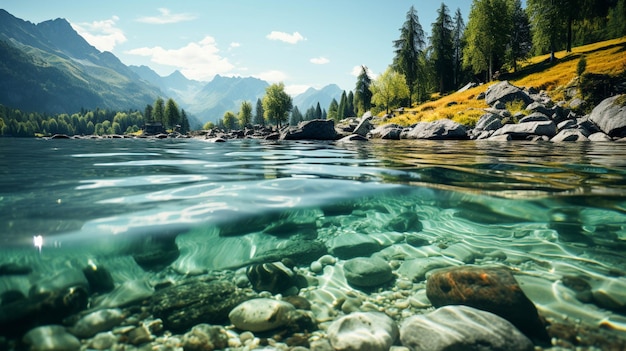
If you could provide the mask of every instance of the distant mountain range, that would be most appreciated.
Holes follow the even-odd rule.
[[[36,24],[17,18],[0,8],[0,104],[25,111],[33,111],[51,113],[73,113],[83,109],[107,108],[116,110],[141,109],[155,101],[157,97],[172,98],[199,124],[220,119],[226,111],[238,112],[241,101],[250,101],[255,108],[257,99],[262,98],[269,83],[256,78],[229,77],[217,76],[209,83],[188,79],[178,71],[164,78],[146,66],[126,66],[112,53],[99,51],[78,34],[65,19],[55,19]],[[294,97],[294,103],[302,112],[318,103],[326,110],[333,98],[339,100],[342,92],[338,86],[332,84],[320,90],[311,88],[304,93]]]

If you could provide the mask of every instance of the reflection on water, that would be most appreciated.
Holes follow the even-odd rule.
[[[531,288],[532,300],[550,312],[609,324],[614,328],[626,328],[626,318],[579,302],[556,303],[554,299],[545,300],[545,289],[552,289],[550,294],[566,300],[569,293],[559,281],[566,276],[585,276],[594,290],[624,304],[626,260],[622,255],[626,247],[626,144],[613,143],[435,142],[419,141],[348,143],[267,142],[250,140],[209,143],[199,140],[45,140],[0,139],[0,263],[17,262],[31,266],[42,275],[54,269],[92,260],[106,261],[117,281],[141,278],[146,274],[130,257],[152,245],[173,247],[177,250],[170,267],[181,273],[237,268],[262,259],[305,239],[327,244],[344,235],[367,234],[389,247],[401,236],[391,224],[408,212],[417,214],[421,228],[412,230],[434,248],[419,253],[399,244],[393,249],[404,259],[445,247],[451,260],[480,264],[505,264],[525,273],[524,283]],[[26,281],[0,282],[0,292],[11,287],[28,288]]]

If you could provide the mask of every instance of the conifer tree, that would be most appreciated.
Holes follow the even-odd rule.
[[[443,93],[451,89],[451,85],[454,73],[453,68],[453,57],[454,53],[453,40],[453,25],[448,8],[443,2],[437,12],[438,16],[436,20],[432,25],[432,35],[430,39],[431,43],[431,58],[433,62],[434,72],[437,78],[439,92]]]
[[[463,37],[465,29],[465,24],[461,12],[459,8],[457,8],[453,20],[453,30],[452,34],[453,46],[453,66],[454,76],[453,74],[454,87],[457,88],[460,86],[462,77],[462,61],[463,41]]]
[[[297,106],[294,106],[291,112],[290,125],[295,126],[297,125],[305,119]]]
[[[180,132],[183,134],[185,134],[189,132],[190,130],[190,126],[188,118],[184,109],[181,109],[181,127]]]
[[[318,102],[315,108],[314,120],[315,119],[322,119],[322,110],[319,102]]]
[[[336,99],[333,98],[329,106],[328,111],[328,119],[338,121],[338,109],[339,105]]]
[[[155,100],[153,112],[154,122],[160,123],[164,124],[165,120],[165,104],[164,100],[160,97]]]
[[[165,109],[165,119],[164,119],[166,127],[173,129],[179,124],[180,120],[180,112],[178,106],[175,101],[171,98],[169,98],[166,104]]]
[[[368,74],[367,67],[363,65],[361,68],[361,72],[357,78],[357,80],[354,97],[354,102],[355,112],[357,116],[362,116],[363,114],[371,109],[371,104],[372,94],[370,88],[371,83],[371,79]],[[331,113],[329,107],[329,116]]]
[[[342,93],[338,107],[337,112],[337,119],[340,120],[346,118],[347,102],[347,96],[345,90]]]
[[[355,116],[354,105],[354,93],[351,91],[349,91],[347,97],[347,104],[346,113],[347,117],[351,117]]]
[[[526,59],[530,54],[532,46],[532,40],[529,21],[526,13],[522,8],[521,0],[512,0],[511,7],[512,29],[509,43],[508,56],[509,61],[513,68],[514,72],[517,72],[517,62],[520,60]]]
[[[257,99],[257,100],[255,113],[254,124],[264,126],[265,124],[264,114],[263,105],[261,99]]]
[[[415,87],[421,74],[421,69],[419,65],[419,59],[423,52],[425,45],[425,35],[415,9],[412,5],[406,16],[406,20],[400,30],[401,35],[399,39],[394,41],[393,45],[395,49],[394,65],[394,69],[405,77],[407,85],[409,89],[409,106],[412,106],[412,98]]]

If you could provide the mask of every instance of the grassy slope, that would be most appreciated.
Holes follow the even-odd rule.
[[[597,43],[574,48],[570,54],[563,51],[556,53],[557,64],[548,64],[549,55],[535,56],[522,65],[517,74],[511,74],[507,79],[515,85],[522,87],[533,87],[546,91],[556,100],[562,99],[562,88],[576,77],[577,64],[582,55],[586,56],[587,64],[586,72],[601,74],[616,75],[626,70],[626,37]],[[443,97],[437,100],[421,104],[409,109],[405,109],[405,112],[389,120],[390,123],[396,123],[402,125],[408,125],[418,122],[448,118],[463,124],[473,126],[483,113],[483,109],[489,106],[482,100],[475,100],[476,96],[487,89],[488,84],[482,85],[461,93],[454,93]]]

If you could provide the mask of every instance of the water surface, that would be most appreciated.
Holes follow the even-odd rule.
[[[33,267],[33,276],[0,280],[0,291],[16,288],[27,291],[32,280],[63,268],[83,266],[89,259],[107,264],[117,282],[147,275],[130,257],[148,241],[174,240],[181,254],[169,267],[180,274],[242,267],[267,253],[303,239],[327,243],[342,235],[369,234],[387,246],[394,244],[400,255],[420,255],[398,240],[407,234],[418,235],[434,247],[448,247],[450,258],[462,263],[507,265],[525,274],[521,281],[527,288],[529,297],[549,314],[583,320],[617,329],[626,329],[626,317],[617,312],[626,302],[626,257],[626,143],[550,143],[449,141],[441,142],[416,141],[348,143],[280,142],[246,140],[211,143],[201,140],[106,139],[102,140],[45,140],[0,138],[0,263],[17,263]],[[604,305],[578,302],[561,281],[566,276],[584,277],[600,298],[610,300]],[[421,226],[401,232],[389,228],[388,223],[407,212],[417,213]],[[609,307],[611,299],[618,307]]]

